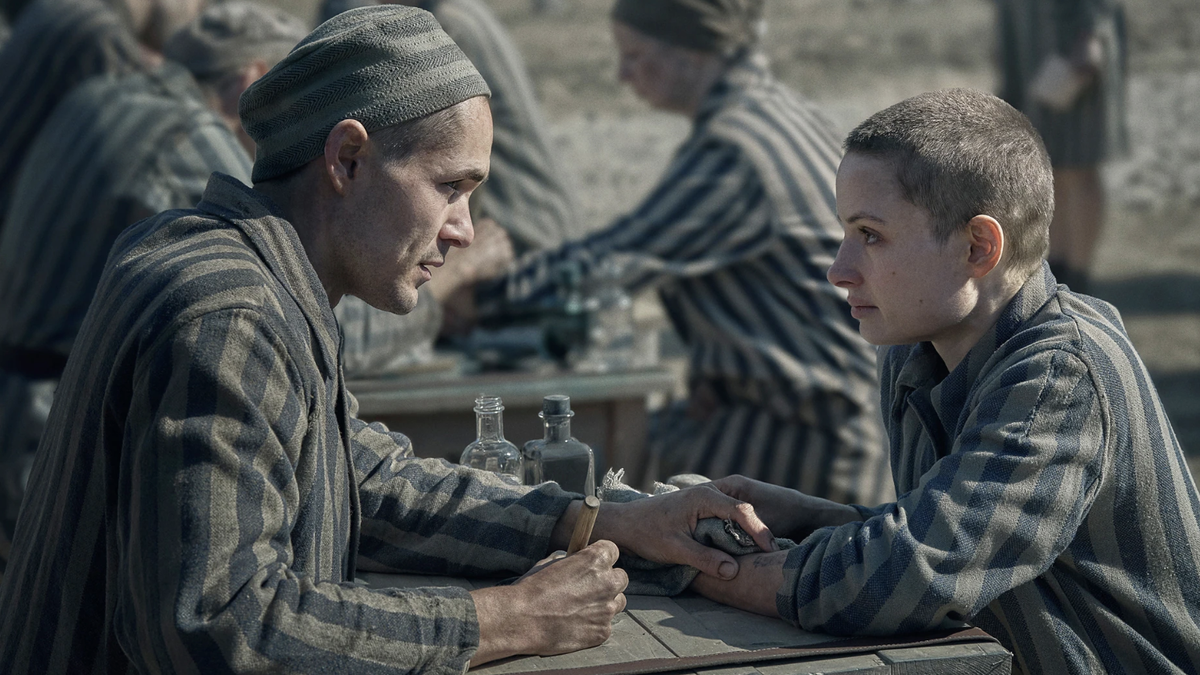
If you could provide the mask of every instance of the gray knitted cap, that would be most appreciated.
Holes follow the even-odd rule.
[[[233,1],[208,7],[193,21],[175,33],[164,46],[164,56],[186,67],[198,80],[205,81],[226,76],[260,58],[272,66],[285,56],[309,32],[304,22],[280,9],[253,2]]]
[[[244,92],[238,106],[243,127],[258,146],[252,179],[258,182],[278,177],[322,155],[328,134],[336,124],[345,119],[359,120],[368,132],[425,116],[477,96],[490,96],[490,89],[473,65],[428,11],[403,6],[385,5],[348,10],[323,23],[296,46],[290,54]]]

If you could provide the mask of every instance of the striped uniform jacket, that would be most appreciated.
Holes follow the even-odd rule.
[[[0,129],[5,130],[0,136],[0,219],[9,207],[19,170],[31,143],[56,106],[76,85],[95,75],[127,73],[142,69],[141,49],[116,12],[99,0],[36,0],[23,10],[0,54]],[[4,229],[4,221],[0,220],[0,231]]]
[[[1069,292],[1045,269],[1033,276],[961,364],[949,373],[929,343],[891,348],[882,362],[883,400],[899,501],[862,512],[866,521],[817,531],[789,554],[777,605],[781,615],[800,626],[840,634],[882,634],[925,630],[947,619],[971,621],[1003,640],[1025,673],[1200,673],[1200,499],[1159,397],[1114,308],[1098,300]]]
[[[1064,168],[1095,165],[1128,151],[1128,132],[1126,116],[1127,42],[1123,8],[1120,0],[996,0],[1001,98],[1028,116],[1043,138],[1054,166]],[[1076,102],[1067,111],[1055,111],[1031,99],[1027,91],[1045,60],[1055,54],[1070,58],[1085,35],[1096,35],[1102,43],[1105,58],[1095,82],[1083,91]]]
[[[606,229],[553,251],[526,257],[504,280],[479,290],[480,312],[499,312],[508,303],[536,302],[553,295],[564,264],[576,265],[586,273],[607,257],[622,257],[632,291],[655,284],[673,325],[690,349],[690,377],[717,392],[720,408],[700,421],[675,413],[664,418],[654,441],[666,473],[695,472],[715,477],[738,472],[834,499],[874,503],[891,495],[879,418],[874,351],[859,335],[841,293],[824,278],[843,236],[835,211],[834,178],[841,155],[838,140],[817,110],[775,80],[756,55],[738,61],[704,101],[691,134],[678,151],[660,184],[638,208]]]
[[[140,219],[166,209],[195,206],[212,171],[221,171],[249,180],[250,159],[223,121],[202,103],[202,94],[186,70],[169,63],[154,73],[99,77],[80,85],[59,105],[29,149],[7,216],[8,225],[0,236],[0,349],[17,348],[65,364],[96,287],[109,249],[123,228]],[[37,444],[48,410],[36,393],[57,377],[58,372],[20,372],[21,360],[0,371],[0,471],[4,471],[7,525],[14,521],[21,496],[19,475]]]
[[[116,243],[62,380],[16,531],[14,554],[0,592],[0,617],[0,660],[9,674],[126,672],[461,673],[478,646],[478,626],[473,603],[466,589],[374,590],[351,583],[355,569],[473,576],[524,571],[546,553],[552,528],[572,497],[551,484],[530,489],[439,460],[414,459],[407,437],[355,419],[357,404],[343,387],[337,326],[327,298],[294,230],[260,195],[227,175],[215,174],[196,210],[168,211],[126,229]]]
[[[486,3],[479,0],[425,0],[417,6],[432,13],[445,31],[458,45],[485,79],[492,91],[490,102],[494,128],[490,171],[487,183],[476,191],[472,199],[472,214],[495,219],[511,237],[517,252],[552,248],[585,232],[578,216],[578,208],[570,191],[569,171],[558,160],[548,135],[548,128],[522,56],[503,25]],[[319,11],[323,21],[351,8],[380,4],[376,0],[324,0]]]

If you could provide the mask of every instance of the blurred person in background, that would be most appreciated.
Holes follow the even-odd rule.
[[[588,273],[609,258],[620,257],[625,271],[622,283],[633,291],[656,286],[669,318],[690,350],[690,399],[660,414],[650,441],[661,474],[697,473],[712,477],[740,473],[838,500],[873,504],[891,495],[879,412],[874,350],[861,338],[840,292],[824,278],[842,237],[834,206],[834,175],[841,154],[835,134],[816,108],[773,78],[758,45],[762,29],[761,0],[619,0],[613,10],[613,31],[620,54],[620,78],[653,107],[688,117],[694,126],[658,185],[636,210],[595,234],[523,260],[503,278],[481,287],[476,298],[481,316],[559,293],[560,270],[569,265]]]
[[[173,36],[164,47],[167,58],[157,69],[120,77],[98,77],[78,87],[58,107],[29,149],[0,240],[0,344],[8,365],[0,373],[0,471],[5,497],[3,532],[12,535],[29,467],[43,430],[55,390],[113,243],[128,225],[161,211],[196,205],[213,171],[249,179],[253,144],[238,122],[237,105],[241,93],[287,53],[308,31],[302,21],[274,8],[241,1],[214,6]]]
[[[1078,292],[1089,293],[1094,256],[1104,224],[1106,198],[1100,166],[1128,150],[1125,105],[1126,61],[1126,38],[1123,8],[1119,0],[997,0],[1001,78],[1000,97],[1027,115],[1044,139],[1052,161],[1056,202],[1048,259],[1057,279]]]
[[[0,128],[5,131],[0,137],[0,233],[4,228],[4,215],[11,204],[16,180],[31,143],[58,104],[74,87],[93,76],[107,74],[119,75],[144,70],[160,60],[163,43],[174,31],[194,18],[201,9],[203,0],[34,0],[22,8],[17,1],[9,6],[10,17],[14,20],[12,34],[0,53]],[[0,355],[0,368],[4,368],[5,358]]]

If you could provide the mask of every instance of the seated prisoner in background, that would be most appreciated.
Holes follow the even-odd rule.
[[[125,226],[161,211],[198,204],[210,175],[216,170],[248,181],[253,147],[237,119],[237,101],[242,91],[289,51],[308,32],[301,21],[278,10],[236,1],[209,9],[164,45],[168,59],[157,68],[138,74],[92,78],[64,99],[29,148],[0,239],[0,346],[15,358],[8,368],[0,369],[0,457],[5,458],[5,532],[12,533],[28,470],[48,413],[52,396],[96,287],[111,246]]]
[[[490,313],[510,302],[527,302],[556,293],[560,266],[570,264],[590,271],[611,255],[622,257],[630,290],[656,287],[673,325],[690,349],[690,400],[663,415],[651,440],[663,474],[699,473],[715,477],[741,473],[833,499],[874,504],[891,496],[879,416],[874,350],[858,335],[841,293],[823,278],[842,237],[834,211],[833,182],[840,151],[834,133],[813,106],[773,79],[757,46],[763,4],[756,0],[622,0],[615,5],[613,31],[620,54],[620,77],[654,107],[692,118],[694,130],[679,149],[657,188],[629,215],[589,237],[521,261],[504,279],[479,289],[479,312]]]
[[[548,128],[524,60],[502,23],[485,3],[478,0],[400,0],[394,3],[418,7],[430,11],[480,72],[492,91],[491,104],[494,132],[489,180],[471,199],[476,228],[476,240],[465,256],[452,260],[453,271],[440,275],[422,294],[415,312],[400,316],[375,310],[356,298],[348,298],[335,310],[346,336],[345,352],[347,376],[351,378],[401,372],[432,357],[433,343],[441,330],[452,335],[467,328],[461,310],[461,289],[468,289],[476,280],[499,274],[517,253],[554,247],[584,232],[573,193],[572,172],[560,162],[549,137]],[[374,0],[324,0],[319,13],[322,21],[350,8],[380,4]]]
[[[872,116],[849,135],[837,179],[837,207],[846,235],[828,278],[846,291],[864,337],[876,345],[893,345],[882,352],[882,395],[898,501],[874,508],[850,507],[735,476],[713,484],[725,493],[749,501],[775,533],[797,537],[820,527],[792,550],[741,561],[739,577],[729,583],[700,576],[692,588],[725,602],[833,634],[890,634],[927,630],[950,620],[972,622],[1002,640],[1024,673],[1198,673],[1200,663],[1200,499],[1161,402],[1113,306],[1058,285],[1044,260],[1054,205],[1051,165],[1041,140],[1027,118],[996,97],[967,89],[918,95]]]
[[[333,305],[350,292],[381,309],[404,313],[451,248],[471,244],[470,195],[487,176],[491,129],[486,83],[428,13],[412,8],[374,7],[347,12],[319,27],[241,97],[240,117],[256,148],[252,188],[225,174],[214,174],[197,208],[164,212],[127,228],[114,245],[63,376],[33,469],[0,599],[0,660],[7,674],[164,672],[459,673],[471,664],[520,653],[551,654],[597,645],[609,637],[613,615],[624,607],[625,572],[613,568],[619,548],[655,561],[685,563],[726,579],[738,573],[732,557],[694,542],[691,531],[700,517],[734,518],[768,551],[775,542],[747,505],[708,489],[601,508],[595,527],[596,543],[507,585],[471,591],[459,587],[378,591],[353,583],[357,569],[472,576],[520,574],[567,541],[582,499],[551,482],[532,488],[439,460],[415,459],[407,437],[356,419],[357,403],[345,388]]]
[[[34,0],[21,9],[14,22],[12,34],[0,52],[0,128],[5,131],[0,135],[0,232],[4,227],[4,217],[14,197],[15,183],[27,152],[42,126],[63,98],[82,82],[97,75],[119,75],[143,70],[156,64],[165,41],[176,30],[194,18],[202,8],[204,0]],[[6,357],[0,351],[0,368],[18,359]]]

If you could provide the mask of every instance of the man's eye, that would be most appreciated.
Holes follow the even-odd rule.
[[[451,189],[451,190],[458,191],[462,181],[455,180],[457,181],[451,181],[443,184]]]
[[[860,230],[864,243],[868,244],[872,244],[877,242],[879,238],[878,234],[866,228]]]

